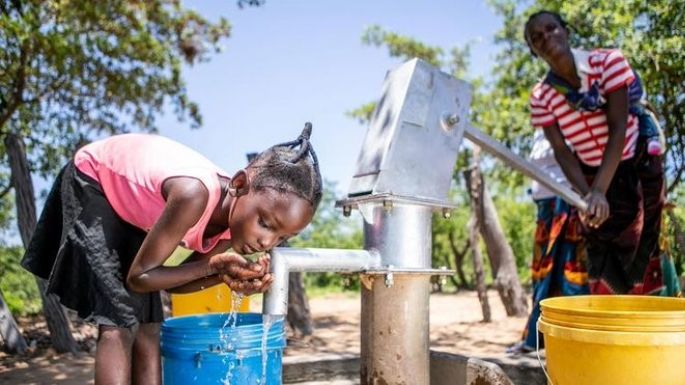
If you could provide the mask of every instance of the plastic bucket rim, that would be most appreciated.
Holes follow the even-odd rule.
[[[185,315],[167,318],[162,324],[162,326],[172,327],[179,329],[195,329],[198,324],[188,324],[183,322],[192,319],[201,320],[205,319],[228,318],[234,316],[239,318],[248,319],[262,320],[264,316],[260,313],[237,313],[216,312],[212,313],[197,314],[189,315]],[[275,317],[272,324],[283,321],[285,317],[279,316],[280,317]],[[249,325],[256,325],[259,323],[252,323]]]
[[[598,318],[614,318],[617,316],[624,318],[628,317],[638,319],[643,318],[647,319],[664,318],[683,318],[685,324],[685,299],[672,297],[630,296],[632,295],[580,295],[576,296],[556,297],[544,299],[540,303],[541,311],[551,313],[591,316]],[[639,301],[643,299],[653,302],[684,303],[683,310],[627,310],[587,309],[569,308],[553,304],[556,302],[566,302],[590,299],[595,301],[612,300],[624,300]]]
[[[272,346],[277,346],[282,349],[286,344],[284,318],[279,318],[273,322],[266,333],[261,322],[262,316],[258,313],[240,313],[236,315],[238,322],[235,329],[229,328],[225,332],[222,325],[225,315],[218,313],[214,314],[203,314],[169,318],[162,324],[160,336],[160,347],[168,351],[220,352],[228,352],[224,347],[230,345],[236,350],[247,350],[261,346],[265,341],[267,350]],[[208,324],[202,325],[202,320]]]
[[[550,324],[573,328],[591,330],[616,331],[635,332],[685,332],[685,325],[665,325],[661,326],[655,325],[637,325],[615,324],[580,322],[569,320],[563,320],[547,317],[546,318],[543,314],[540,319]]]
[[[537,321],[539,330],[543,335],[555,338],[602,345],[627,346],[670,346],[685,345],[685,332],[672,332],[668,331],[660,332],[636,332],[612,331],[572,328],[548,323],[541,319]]]

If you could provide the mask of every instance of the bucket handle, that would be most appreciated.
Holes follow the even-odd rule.
[[[538,319],[536,323],[536,355],[539,363],[544,373],[546,378],[549,385],[553,385],[553,383],[546,369],[546,365],[542,361],[541,357],[540,356],[540,349],[539,338],[540,334],[539,329],[539,324],[540,320]]]

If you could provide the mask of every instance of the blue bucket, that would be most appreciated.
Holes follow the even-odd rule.
[[[245,313],[229,314],[223,313],[169,318],[161,326],[161,345],[163,385],[236,385],[241,384],[280,385],[282,374],[282,353],[286,343],[282,317],[274,320],[265,336],[261,314]],[[264,338],[266,357],[263,361],[262,346]]]

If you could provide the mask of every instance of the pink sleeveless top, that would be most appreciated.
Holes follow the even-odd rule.
[[[162,184],[166,179],[179,176],[192,177],[201,181],[209,191],[209,200],[201,217],[195,225],[186,232],[181,246],[203,253],[210,251],[222,239],[231,239],[229,230],[205,240],[203,235],[212,213],[219,201],[221,193],[221,188],[218,175],[228,177],[227,173],[197,152],[181,144],[159,135],[143,134],[122,134],[94,142],[83,147],[75,154],[74,162],[78,170],[94,179],[100,184],[107,199],[115,211],[123,220],[148,232],[161,215],[166,203],[162,193]]]

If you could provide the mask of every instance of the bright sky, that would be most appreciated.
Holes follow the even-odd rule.
[[[230,173],[244,166],[246,153],[263,150],[274,144],[296,138],[306,121],[313,122],[312,141],[317,152],[324,178],[338,182],[338,190],[343,193],[347,191],[366,130],[365,126],[346,116],[346,112],[379,98],[386,71],[400,64],[399,60],[390,58],[386,49],[362,45],[361,37],[367,26],[378,25],[386,30],[412,37],[427,44],[441,46],[446,53],[453,47],[472,42],[470,76],[487,76],[491,70],[496,48],[493,43],[493,36],[501,27],[501,22],[483,0],[327,0],[323,1],[269,0],[261,7],[238,9],[236,0],[184,1],[184,4],[213,19],[223,14],[232,24],[231,37],[223,41],[224,51],[212,57],[211,61],[187,69],[184,73],[190,97],[199,104],[205,123],[199,130],[190,130],[187,123],[178,123],[172,113],[160,118],[160,130],[162,134],[173,138],[199,151]]]

